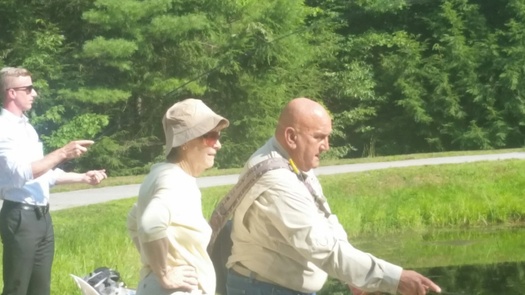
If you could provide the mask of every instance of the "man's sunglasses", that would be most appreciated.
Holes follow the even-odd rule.
[[[26,94],[28,94],[32,93],[33,89],[34,89],[33,85],[29,85],[27,86],[15,87],[9,88],[6,90],[12,89],[18,91],[22,90],[26,92]]]
[[[214,147],[217,142],[220,138],[221,136],[220,132],[216,131],[211,131],[201,136],[204,140],[205,144],[210,147]]]

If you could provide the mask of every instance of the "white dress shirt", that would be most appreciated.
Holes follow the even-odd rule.
[[[0,115],[0,198],[7,200],[29,204],[42,206],[48,204],[49,200],[49,188],[55,184],[57,176],[64,171],[58,169],[50,170],[41,176],[35,179],[33,177],[31,163],[43,158],[43,146],[34,127],[30,124],[27,117],[23,115],[20,117],[2,108]]]

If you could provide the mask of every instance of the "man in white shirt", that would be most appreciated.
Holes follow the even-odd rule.
[[[318,103],[306,98],[298,98],[289,102],[282,112],[274,136],[265,145],[255,152],[245,166],[244,171],[269,158],[283,158],[289,161],[293,169],[278,169],[267,172],[253,185],[234,212],[232,234],[233,248],[227,264],[229,270],[227,281],[227,295],[253,294],[312,295],[321,289],[329,275],[344,282],[356,291],[399,293],[405,295],[422,295],[429,291],[441,292],[440,288],[427,278],[416,272],[407,270],[354,248],[348,241],[346,233],[336,216],[332,214],[321,187],[312,169],[318,167],[321,154],[329,149],[329,137],[332,131],[331,119],[327,111]]]
[[[30,109],[37,95],[32,83],[31,73],[23,68],[6,67],[0,70],[0,95],[3,107],[0,114],[0,199],[4,199],[0,215],[0,234],[3,245],[3,295],[50,295],[51,268],[54,254],[54,235],[52,221],[49,211],[49,188],[55,184],[72,183],[80,183],[97,184],[107,177],[104,170],[94,170],[83,173],[65,172],[55,167],[64,161],[80,157],[94,141],[86,140],[72,141],[63,147],[44,156],[43,147],[35,130],[24,113]]]

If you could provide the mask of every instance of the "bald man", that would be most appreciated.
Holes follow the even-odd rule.
[[[232,253],[227,262],[228,269],[227,288],[228,295],[252,294],[265,295],[278,294],[285,295],[314,294],[321,289],[329,275],[346,283],[355,291],[362,290],[370,292],[380,291],[395,294],[411,295],[424,294],[429,291],[441,292],[440,288],[427,278],[413,271],[409,271],[354,248],[348,241],[346,233],[336,216],[331,213],[321,187],[312,169],[319,166],[321,154],[329,150],[329,137],[332,131],[332,120],[324,107],[312,100],[305,98],[297,98],[287,104],[280,115],[275,134],[267,143],[254,153],[245,166],[244,171],[269,158],[283,158],[295,164],[296,170],[281,169],[273,170],[264,174],[248,192],[233,214],[232,240],[233,244]]]

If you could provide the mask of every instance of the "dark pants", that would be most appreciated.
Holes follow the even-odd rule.
[[[263,282],[247,277],[238,274],[231,270],[228,271],[227,278],[227,295],[315,295],[315,293],[304,293],[296,291],[279,286]]]
[[[52,221],[50,214],[46,213],[40,216],[33,210],[28,210],[18,207],[16,203],[5,201],[0,212],[0,234],[3,245],[3,279],[4,287],[2,295],[50,295],[51,270],[54,253],[54,235]]]

